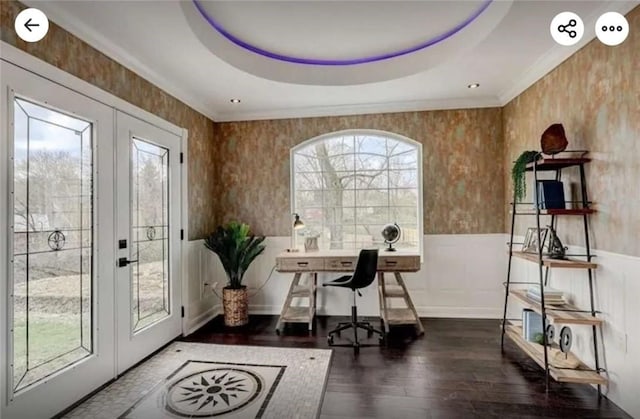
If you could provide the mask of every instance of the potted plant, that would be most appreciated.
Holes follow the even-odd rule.
[[[514,163],[511,173],[514,187],[515,202],[521,202],[526,195],[526,190],[525,173],[527,164],[533,162],[539,154],[537,151],[524,151]]]
[[[223,298],[224,320],[226,326],[241,326],[248,324],[248,295],[246,286],[242,285],[243,277],[250,265],[265,249],[263,242],[266,237],[251,235],[249,225],[233,221],[223,226],[219,226],[215,231],[205,239],[205,246],[219,257],[229,281],[223,290]]]

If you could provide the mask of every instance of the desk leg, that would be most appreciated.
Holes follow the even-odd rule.
[[[386,292],[384,274],[384,272],[378,271],[379,292],[380,302],[381,315],[383,322],[384,329],[385,335],[388,334],[390,329],[388,321],[388,317],[386,297],[385,298]]]
[[[278,322],[276,326],[276,334],[280,332],[283,322],[284,317],[291,304],[293,298],[293,294],[294,290],[299,283],[301,276],[300,272],[295,273],[288,293],[283,306]]]
[[[313,330],[313,323],[315,314],[316,306],[316,291],[317,277],[317,273],[310,273],[309,276],[309,317],[308,330],[311,331]]]
[[[405,301],[407,305],[413,313],[415,317],[416,322],[416,326],[418,330],[420,335],[424,334],[424,329],[419,317],[402,278],[400,272],[394,272],[395,278],[397,282],[401,287],[403,291],[405,297]]]

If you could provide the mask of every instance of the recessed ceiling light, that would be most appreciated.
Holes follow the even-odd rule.
[[[231,100],[230,98],[230,102],[234,104],[237,104],[241,102],[241,100],[236,98],[232,98]]]
[[[470,89],[474,89],[479,87],[481,85],[478,83],[473,83],[466,86]]]

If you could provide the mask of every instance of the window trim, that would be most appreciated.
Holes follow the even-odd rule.
[[[410,138],[399,134],[387,131],[372,129],[347,129],[327,133],[308,139],[294,146],[290,150],[290,157],[289,161],[290,171],[290,214],[295,213],[295,196],[296,192],[295,185],[295,176],[294,155],[299,150],[307,147],[317,142],[341,136],[358,135],[368,135],[384,137],[409,144],[416,147],[418,153],[417,160],[418,184],[418,233],[419,231],[418,249],[421,260],[423,259],[424,239],[424,231],[423,227],[424,221],[424,189],[423,166],[423,147],[421,143]],[[291,243],[295,243],[294,237],[295,233],[291,223]]]

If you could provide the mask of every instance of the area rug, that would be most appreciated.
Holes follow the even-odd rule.
[[[239,346],[196,343],[175,342],[142,364],[127,373],[70,412],[65,418],[96,418],[149,419],[182,418],[279,418],[317,418],[320,414],[331,357],[331,350]]]

